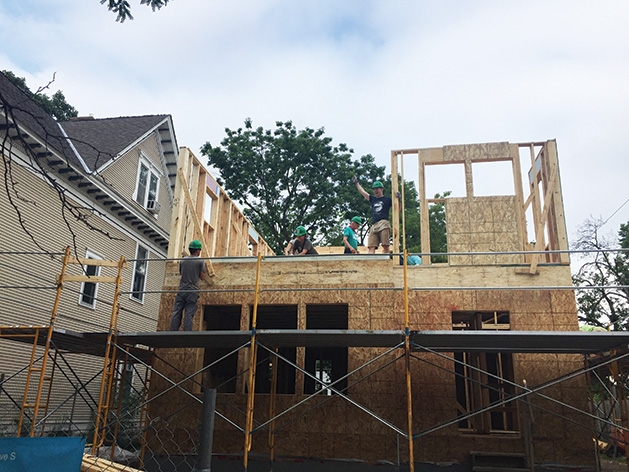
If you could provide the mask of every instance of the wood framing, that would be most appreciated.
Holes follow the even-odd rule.
[[[196,157],[189,148],[181,147],[178,158],[170,234],[171,234],[168,250],[168,258],[178,258],[187,254],[187,244],[195,238],[203,242],[202,256],[210,258],[232,256],[270,255],[274,253],[266,242],[255,230],[240,210]]]
[[[458,264],[470,264],[473,257],[478,261],[498,263],[529,262],[529,273],[534,274],[540,261],[569,264],[568,252],[551,252],[540,256],[542,251],[567,251],[568,247],[557,156],[556,141],[550,141],[512,144],[507,142],[448,146],[441,148],[413,149],[392,151],[392,164],[393,188],[403,191],[397,181],[398,170],[403,168],[403,159],[416,158],[418,173],[422,253],[431,253],[430,238],[429,205],[438,201],[427,195],[425,174],[427,166],[456,164],[464,166],[465,189],[466,195],[460,199],[446,198],[448,253],[501,252],[532,252],[511,257],[475,256],[469,254],[453,257]],[[478,197],[474,195],[474,177],[472,167],[473,163],[507,161],[512,163],[514,196]],[[523,176],[520,165],[520,149],[529,151],[530,168]],[[399,231],[393,230],[393,248],[400,247]],[[526,216],[529,209],[532,217],[532,234],[528,234]],[[423,257],[424,265],[431,265],[431,257]],[[523,179],[528,182],[526,195],[523,186]],[[398,213],[394,199],[394,216]]]

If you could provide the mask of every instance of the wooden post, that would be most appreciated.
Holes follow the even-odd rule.
[[[391,252],[396,253],[400,252],[399,216],[400,207],[399,202],[395,196],[395,194],[399,187],[398,176],[397,155],[393,150],[391,153],[391,180],[392,184],[391,189],[393,203],[392,208],[392,233],[393,247],[391,248]]]
[[[251,449],[252,443],[252,439],[251,432],[253,428],[254,398],[255,400],[255,378],[257,359],[256,328],[260,278],[262,255],[259,254],[257,260],[256,278],[255,287],[254,303],[251,330],[252,334],[250,344],[249,367],[247,408],[245,430],[245,441],[243,457],[243,463],[246,471],[248,467],[248,455]]]
[[[431,251],[430,242],[430,234],[429,211],[425,189],[425,163],[420,159],[420,155],[418,151],[418,180],[420,204],[420,217],[421,249],[422,253],[428,253]],[[422,265],[432,265],[432,258],[428,256],[422,258]]]

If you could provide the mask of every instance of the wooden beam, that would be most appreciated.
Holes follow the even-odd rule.
[[[545,249],[544,234],[544,230],[546,226],[548,214],[552,206],[553,194],[557,185],[557,180],[556,178],[557,174],[556,169],[553,169],[549,180],[549,185],[544,195],[544,206],[536,227],[536,235],[535,251],[541,251]],[[541,254],[533,254],[531,264],[530,271],[533,275],[537,269],[537,265]]]
[[[140,470],[111,461],[88,454],[84,454],[81,466],[80,472],[141,472]]]
[[[68,261],[69,264],[77,264],[90,266],[113,267],[118,267],[120,261],[113,261],[96,259],[86,258],[80,258],[70,257]],[[127,268],[127,264],[125,261],[123,268]]]
[[[66,275],[63,280],[65,282],[78,282],[101,283],[116,283],[118,277],[112,276],[98,276],[94,275],[90,276],[82,275]]]
[[[474,198],[473,174],[472,169],[472,163],[470,159],[466,159],[464,163],[466,189],[467,199]]]
[[[512,160],[511,160],[515,194],[516,200],[516,223],[519,240],[519,249],[524,251],[528,243],[525,211],[524,196],[522,181],[521,167],[519,153],[519,147],[516,145],[511,145]],[[522,255],[520,259],[524,260],[524,255]]]
[[[398,158],[397,153],[391,152],[391,163],[392,193],[391,197],[393,202],[392,209],[392,234],[393,246],[390,251],[397,253],[400,249],[399,215],[400,207],[400,203],[396,197],[395,199],[395,192],[399,190],[398,175]]]
[[[421,159],[421,154],[418,154],[418,181],[420,204],[420,228],[421,250],[425,253],[431,252],[430,245],[430,233],[429,212],[428,203],[426,198],[425,185],[425,164]],[[432,265],[431,257],[429,256],[422,259],[422,265]]]
[[[194,226],[195,232],[201,240],[203,244],[203,247],[201,253],[203,257],[208,257],[207,248],[207,244],[205,240],[200,222],[190,192],[189,192],[187,183],[183,173],[182,169],[179,169],[178,174],[189,211],[191,214],[191,219]],[[208,258],[206,261],[208,268],[208,275],[212,276],[216,275],[211,262]]]
[[[170,231],[170,238],[167,257],[170,259],[181,257],[180,251],[183,245],[185,229],[185,219],[186,215],[185,208],[185,198],[180,180],[179,185],[175,185],[175,190],[172,211]],[[186,172],[189,168],[189,164],[192,158],[191,154],[188,148],[182,147],[178,157],[178,169]]]
[[[561,250],[565,250],[569,249],[565,219],[563,200],[561,191],[559,165],[558,160],[556,144],[556,140],[551,140],[547,142],[547,157],[550,168],[555,170],[555,175],[556,183],[554,187],[552,198],[553,204],[553,215],[554,225],[556,229],[556,236],[558,245],[557,249]],[[561,263],[570,263],[570,253],[561,253],[559,255]]]

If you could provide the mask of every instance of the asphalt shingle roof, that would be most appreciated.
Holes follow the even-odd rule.
[[[8,115],[10,124],[17,123],[18,128],[21,132],[37,136],[51,149],[63,156],[71,163],[79,164],[63,135],[58,123],[38,105],[23,91],[9,80],[4,74],[0,73],[0,103],[4,109],[4,114]],[[7,125],[7,119],[3,116],[0,120],[0,124]]]
[[[67,162],[83,171],[83,166],[65,137],[64,132],[91,172],[119,155],[119,153],[164,121],[170,115],[152,115],[98,119],[82,118],[58,123],[52,116],[48,114],[23,91],[9,80],[4,74],[0,73],[0,104],[6,111],[11,121],[16,123],[21,131],[34,135],[47,144],[48,148],[55,151],[65,158]],[[6,124],[6,118],[0,118],[0,125]]]
[[[169,115],[148,115],[144,116],[124,117],[98,119],[78,119],[60,123],[64,130],[90,170],[95,170],[117,156],[122,151],[167,118]]]

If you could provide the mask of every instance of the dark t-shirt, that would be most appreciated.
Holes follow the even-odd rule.
[[[371,194],[369,200],[371,205],[372,211],[372,224],[374,224],[381,220],[388,220],[389,216],[389,212],[392,206],[392,198],[385,196],[378,198]]]
[[[293,240],[293,245],[290,251],[294,254],[301,254],[304,249],[306,249],[306,254],[319,254],[314,248],[311,241],[306,238],[303,243],[300,240],[296,239]]]
[[[206,271],[205,266],[205,260],[195,256],[188,256],[180,261],[179,270],[180,270],[181,278],[179,288],[182,289],[198,289],[199,285],[200,273]]]

